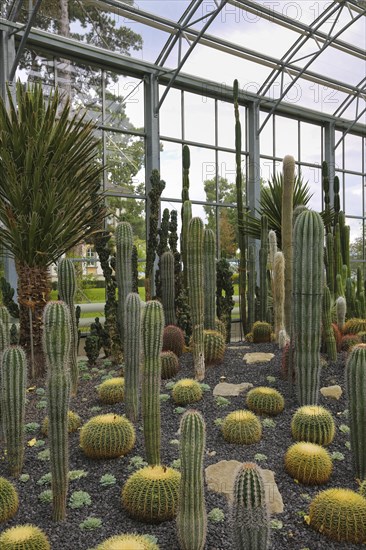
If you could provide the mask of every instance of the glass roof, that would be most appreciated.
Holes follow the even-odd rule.
[[[163,69],[169,69],[231,86],[234,78],[238,78],[241,88],[280,101],[296,103],[300,106],[366,123],[366,2],[362,0],[318,0],[314,2],[299,2],[255,0],[138,0],[69,0],[70,37],[112,51],[152,63]],[[42,0],[33,24],[37,28],[62,34],[51,1]],[[5,0],[9,7],[21,4],[21,9],[12,16],[16,22],[25,22],[28,16],[28,2],[17,0]],[[114,40],[105,32],[107,18],[116,29],[124,29],[123,40]]]

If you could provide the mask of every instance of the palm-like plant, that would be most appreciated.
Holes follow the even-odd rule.
[[[46,99],[40,85],[24,87],[19,81],[16,86],[16,103],[8,90],[8,108],[0,97],[0,246],[14,256],[18,279],[18,299],[20,307],[20,342],[34,361],[31,375],[39,376],[44,375],[44,363],[41,332],[42,314],[49,292],[48,268],[76,243],[100,229],[105,214],[103,196],[99,192],[102,167],[97,163],[98,141],[93,134],[94,124],[85,121],[83,116],[71,115],[70,99],[61,98],[57,90]]]

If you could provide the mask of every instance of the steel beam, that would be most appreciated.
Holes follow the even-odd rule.
[[[329,122],[324,124],[324,160],[327,162],[329,178],[330,185],[329,186],[329,192],[331,203],[331,205],[334,201],[334,194],[333,183],[335,175],[335,133],[334,124]],[[323,196],[322,199],[323,202]]]

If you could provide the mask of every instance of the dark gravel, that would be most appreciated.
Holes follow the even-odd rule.
[[[272,550],[288,549],[305,550],[358,548],[355,544],[333,543],[308,527],[304,522],[303,515],[308,513],[309,501],[320,489],[332,487],[345,487],[358,490],[352,471],[351,452],[345,445],[349,438],[348,434],[339,430],[339,426],[348,422],[343,412],[347,407],[344,394],[339,401],[321,398],[319,404],[326,406],[333,413],[337,427],[336,440],[327,448],[331,452],[341,452],[345,460],[335,460],[333,474],[327,485],[320,487],[308,487],[295,483],[285,472],[283,466],[283,454],[292,443],[290,428],[291,417],[297,406],[296,397],[290,397],[287,382],[280,379],[281,353],[275,345],[233,344],[227,349],[223,364],[207,369],[205,381],[212,388],[195,407],[203,413],[207,426],[207,435],[205,467],[224,459],[244,461],[253,460],[258,452],[268,457],[260,463],[262,467],[273,470],[285,505],[285,512],[272,518],[283,522],[282,528],[272,530]],[[123,510],[120,503],[121,488],[132,471],[128,465],[133,456],[144,456],[143,435],[140,427],[137,432],[136,446],[128,456],[113,460],[92,461],[84,456],[79,446],[78,433],[70,434],[70,470],[87,470],[87,477],[70,482],[69,494],[76,490],[84,490],[90,494],[92,501],[91,505],[78,509],[68,508],[66,521],[56,524],[51,521],[51,506],[40,502],[38,495],[50,486],[41,486],[36,482],[49,471],[49,462],[39,460],[36,455],[46,447],[27,447],[23,473],[30,474],[28,482],[14,481],[20,495],[20,506],[15,518],[0,526],[0,530],[30,521],[42,528],[50,538],[53,550],[88,550],[106,538],[118,533],[131,532],[155,535],[161,550],[179,550],[174,521],[156,525],[143,524],[130,519]],[[256,385],[271,385],[280,391],[286,399],[286,410],[275,418],[276,424],[274,428],[264,427],[262,440],[257,444],[248,447],[229,444],[224,441],[214,420],[244,406],[244,396],[230,398],[230,404],[224,408],[217,406],[211,391],[223,375],[229,383],[250,382]],[[91,409],[99,405],[95,388],[101,379],[101,373],[89,371],[82,372],[78,396],[72,400],[71,409],[76,412],[86,421],[93,415],[113,411],[119,414],[124,413],[124,405],[102,406],[99,412]],[[230,550],[230,527],[228,523],[228,509],[225,497],[206,491],[207,512],[219,507],[225,514],[225,520],[217,524],[209,520],[206,550]],[[169,441],[176,439],[181,415],[176,413],[174,403],[170,400],[161,403],[162,423],[162,456],[166,466],[179,457],[179,448]],[[337,362],[322,368],[322,385],[340,384],[344,388],[344,354],[339,354]],[[27,422],[41,422],[45,414],[44,410],[37,408],[37,404],[45,398],[32,391],[28,393]],[[243,361],[243,354],[249,351],[273,352],[275,356],[271,363],[247,366]],[[181,369],[176,379],[193,376],[192,356],[186,353],[181,359]],[[90,515],[102,519],[102,527],[91,531],[82,530],[78,525]],[[103,487],[98,480],[106,473],[113,474],[117,481],[115,485]],[[0,458],[0,475],[8,477],[2,448]],[[33,434],[27,434],[27,442],[33,438],[46,440],[38,430]],[[170,394],[163,381],[161,392]],[[88,372],[93,376],[91,380],[83,379]],[[274,382],[267,381],[268,375],[277,378]],[[100,369],[106,369],[102,360]],[[216,452],[214,456],[207,453]]]

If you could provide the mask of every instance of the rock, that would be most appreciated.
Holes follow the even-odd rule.
[[[243,358],[247,363],[247,364],[262,363],[269,362],[274,357],[274,353],[251,352],[253,353],[246,353]]]
[[[332,385],[334,386],[330,386],[324,387],[320,389],[320,393],[325,397],[333,398],[334,399],[339,400],[343,392],[341,387],[338,385]]]
[[[224,460],[209,466],[205,470],[206,481],[208,490],[224,494],[230,501],[232,498],[234,479],[238,468],[241,464],[239,461],[233,460],[228,461]],[[275,482],[274,473],[270,470],[260,468],[263,475],[266,499],[269,508],[270,514],[278,514],[284,512],[284,507],[282,497]]]
[[[216,385],[213,391],[213,396],[238,396],[242,393],[247,391],[254,386],[250,383],[233,384],[225,382],[223,382]]]
[[[242,345],[238,346],[232,345],[228,345],[228,349],[231,350],[238,350],[238,349],[242,350],[246,349],[250,349],[250,346]]]

